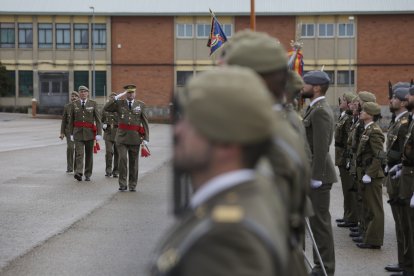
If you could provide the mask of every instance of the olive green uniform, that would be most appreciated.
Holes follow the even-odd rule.
[[[213,196],[196,208],[188,211],[171,229],[167,234],[156,251],[153,260],[150,275],[210,276],[247,275],[273,276],[278,275],[291,275],[286,272],[287,250],[286,242],[288,233],[286,212],[273,184],[262,178],[258,179],[240,183]]]
[[[70,130],[70,123],[71,109],[72,103],[69,103],[64,106],[64,110],[62,118],[61,127],[60,133],[65,135],[67,144],[67,149],[66,153],[67,159],[67,172],[72,172],[74,169],[74,160],[75,142],[70,139],[71,135]]]
[[[387,160],[387,165],[389,169],[401,162],[404,141],[408,130],[408,121],[409,113],[407,112],[396,120],[392,121],[388,129],[386,146]],[[398,203],[399,193],[400,179],[392,179],[392,175],[388,175],[385,182],[389,198],[389,202],[395,223],[395,228],[397,240],[398,260],[398,264],[404,264],[404,238],[402,224],[407,222],[402,221],[402,217],[403,207]]]
[[[92,174],[93,166],[93,150],[95,135],[101,135],[101,121],[96,102],[88,99],[83,108],[80,100],[75,101],[72,105],[70,123],[70,133],[72,133],[75,143],[75,153],[76,157],[75,164],[76,164],[75,173],[78,174],[84,175],[89,178]],[[83,126],[79,127],[74,125],[78,123],[82,124],[86,124],[89,126]],[[96,131],[90,126],[95,125]],[[84,157],[85,159],[85,168],[83,168],[84,164]]]
[[[406,137],[403,146],[403,155],[400,188],[400,195],[399,197],[403,208],[402,215],[402,220],[409,223],[407,224],[403,224],[403,231],[404,237],[407,242],[405,244],[405,258],[404,267],[405,271],[413,274],[408,275],[414,275],[414,208],[410,207],[410,200],[414,192],[414,123],[413,114],[410,114],[409,120],[410,122]]]
[[[113,112],[117,112],[119,116],[118,127],[115,140],[119,155],[119,185],[121,189],[125,189],[129,184],[129,189],[133,190],[136,188],[138,180],[138,176],[139,154],[140,146],[143,140],[149,141],[149,132],[148,121],[145,112],[145,105],[142,101],[134,100],[130,110],[129,108],[127,100],[119,100],[111,99],[104,107],[104,111]],[[143,127],[145,131],[144,135],[136,129],[138,127]]]
[[[335,269],[335,256],[332,230],[331,217],[329,210],[330,200],[330,191],[333,183],[337,181],[335,169],[329,154],[329,147],[333,139],[334,123],[333,112],[327,103],[325,97],[310,106],[304,115],[303,121],[306,131],[307,138],[312,154],[311,179],[322,181],[322,186],[315,189],[311,189],[310,196],[315,214],[310,220],[310,224],[327,273],[333,276]],[[320,269],[320,264],[314,251],[314,260],[316,267]]]
[[[353,180],[346,167],[347,163],[347,154],[349,151],[347,143],[350,130],[352,123],[353,116],[349,112],[344,112],[340,117],[336,124],[335,131],[335,164],[339,169],[342,186],[342,190],[344,199],[344,213],[343,217],[346,222],[354,223],[358,223],[357,206],[357,197],[356,193],[351,191],[353,186]]]
[[[119,157],[117,148],[115,140],[118,127],[118,116],[117,112],[112,112],[102,111],[102,123],[107,125],[106,129],[104,129],[105,151],[106,150],[105,156],[106,164],[105,171],[107,175],[119,175],[118,167]]]
[[[383,152],[384,136],[379,126],[374,122],[367,127],[362,134],[356,155],[356,161],[358,169],[358,178],[361,182],[364,197],[363,199],[366,229],[363,238],[363,243],[382,247],[384,234],[384,215],[382,197],[382,187],[384,176],[381,164],[382,163],[381,158]],[[365,174],[372,178],[369,184],[362,183],[362,179]]]

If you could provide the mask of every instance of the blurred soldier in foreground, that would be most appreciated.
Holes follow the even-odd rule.
[[[126,191],[129,185],[129,191],[135,192],[138,180],[138,171],[140,146],[142,143],[147,144],[149,140],[149,132],[148,121],[145,112],[145,104],[141,101],[135,100],[136,86],[132,84],[124,86],[125,91],[111,99],[104,107],[104,111],[113,112],[117,112],[119,117],[118,129],[115,140],[119,155],[119,191]],[[125,95],[126,93],[126,99],[122,100],[120,98]]]
[[[190,176],[194,193],[191,199],[190,208],[170,231],[156,252],[152,268],[151,275],[209,276],[214,275],[259,275],[263,276],[290,275],[286,270],[287,256],[287,236],[288,228],[285,208],[275,185],[256,173],[254,169],[258,160],[272,145],[273,127],[276,123],[272,110],[270,95],[261,81],[251,70],[240,68],[225,68],[201,73],[190,81],[185,90],[180,96],[183,112],[174,129],[175,142],[174,149],[174,163]]]
[[[330,199],[330,193],[332,185],[337,179],[333,163],[329,154],[329,147],[333,139],[334,123],[334,119],[332,110],[327,103],[325,95],[329,87],[330,80],[327,74],[321,71],[310,71],[304,75],[303,79],[305,83],[302,93],[302,97],[309,98],[311,102],[304,116],[303,121],[306,130],[307,138],[312,153],[311,178],[311,186],[310,197],[312,202],[315,215],[310,218],[310,224],[326,271],[328,275],[334,275],[335,269],[335,256],[333,236],[332,231],[331,216],[329,211]],[[312,275],[321,275],[321,265],[316,257],[314,252],[314,258],[315,266]]]
[[[108,177],[112,176],[117,179],[119,173],[118,168],[119,157],[118,152],[115,141],[117,131],[118,127],[118,113],[114,112],[102,111],[102,123],[103,123],[102,127],[104,131],[105,149],[106,150],[105,157],[106,164],[105,171],[106,172],[105,176]],[[114,99],[117,94],[113,92],[110,96],[110,99]]]
[[[402,218],[403,206],[399,203],[400,187],[400,179],[395,177],[394,173],[388,173],[390,169],[401,162],[403,151],[403,146],[409,126],[409,114],[407,109],[408,101],[406,98],[409,92],[409,83],[401,83],[395,84],[390,94],[390,102],[389,104],[390,110],[394,115],[387,132],[386,149],[387,164],[385,168],[385,172],[387,175],[385,182],[389,198],[388,202],[390,205],[395,224],[395,229],[397,240],[398,263],[393,265],[392,264],[385,267],[387,271],[397,272],[402,271],[405,265],[404,264],[411,261],[405,251],[404,241],[409,241],[404,238],[403,229],[404,225],[408,226],[408,220],[403,221]],[[408,260],[403,260],[408,258]]]
[[[353,184],[353,179],[346,168],[347,160],[347,154],[349,151],[347,145],[348,137],[352,123],[353,116],[352,115],[352,111],[349,106],[352,101],[358,96],[351,92],[346,92],[340,99],[339,107],[341,112],[335,128],[335,164],[339,169],[342,186],[342,190],[344,199],[344,211],[343,218],[337,221],[339,227],[355,227],[358,225],[357,206],[357,197],[356,193],[351,191]]]
[[[101,122],[99,113],[97,108],[97,104],[95,101],[88,99],[89,92],[88,88],[84,86],[80,86],[79,89],[80,100],[74,102],[71,111],[70,127],[71,137],[75,142],[75,151],[76,159],[75,163],[76,165],[74,178],[81,182],[83,174],[85,175],[85,181],[89,181],[92,174],[93,166],[93,149],[95,140],[97,141],[101,140]],[[85,159],[85,167],[84,164],[84,157]]]
[[[363,104],[360,119],[364,124],[364,130],[361,136],[356,155],[356,161],[358,169],[358,179],[362,183],[364,211],[366,228],[363,236],[361,242],[356,245],[363,249],[380,249],[383,243],[384,231],[384,215],[382,197],[382,187],[384,175],[382,167],[382,163],[381,156],[383,156],[384,138],[382,131],[376,122],[380,117],[380,106],[376,103],[368,102]]]
[[[306,152],[305,147],[307,143],[304,134],[303,126],[299,126],[301,122],[295,111],[288,112],[283,105],[286,96],[288,79],[290,85],[289,89],[294,90],[299,86],[299,91],[303,84],[298,75],[296,79],[293,72],[289,72],[288,67],[287,53],[278,40],[264,33],[245,30],[235,34],[227,45],[224,60],[229,65],[237,65],[250,68],[260,75],[272,96],[273,109],[278,122],[275,143],[268,157],[272,166],[277,169],[276,174],[286,179],[287,187],[283,187],[280,183],[276,183],[285,195],[285,203],[288,208],[289,216],[290,235],[289,239],[290,247],[289,275],[307,275],[304,259],[302,245],[304,238],[304,229],[305,216],[309,215],[306,203],[306,196],[308,192],[310,179],[309,171],[310,151]]]
[[[67,158],[67,168],[66,172],[69,173],[73,172],[74,166],[74,160],[75,145],[73,141],[71,140],[70,127],[69,128],[70,121],[71,109],[73,102],[77,101],[79,99],[79,95],[78,92],[74,91],[71,94],[71,102],[65,105],[64,110],[64,112],[62,118],[60,134],[59,138],[62,140],[65,136],[66,138],[67,146],[67,150],[66,154]]]

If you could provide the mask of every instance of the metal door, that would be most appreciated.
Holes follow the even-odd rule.
[[[39,74],[40,102],[40,106],[45,108],[52,107],[63,107],[69,100],[69,81],[68,83],[69,76],[68,72],[44,72]]]

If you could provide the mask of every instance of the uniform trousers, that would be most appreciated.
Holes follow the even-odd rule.
[[[106,140],[105,141],[105,148],[106,152],[105,154],[106,166],[105,170],[107,174],[118,174],[118,168],[119,156],[118,152],[117,147],[114,141]]]
[[[75,142],[70,139],[71,135],[69,131],[65,131],[66,140],[67,144],[67,149],[66,153],[67,159],[67,170],[68,172],[72,172],[73,171],[75,166],[74,163],[75,158],[74,154],[75,150]]]
[[[137,186],[138,176],[139,155],[140,145],[130,145],[117,143],[117,147],[119,156],[119,184],[120,188],[125,188],[129,185],[129,189],[133,189]]]
[[[382,188],[383,178],[373,178],[370,184],[362,183],[363,195],[364,195],[363,199],[365,218],[366,230],[364,234],[364,243],[372,245],[381,246],[383,245],[384,231],[384,216],[382,196]]]
[[[75,163],[76,167],[75,172],[77,174],[84,174],[86,178],[87,177],[91,177],[93,168],[93,152],[94,140],[81,141],[75,140],[75,153],[76,159]],[[85,167],[84,164],[84,157],[85,159]]]
[[[353,186],[353,179],[351,175],[349,173],[345,166],[338,166],[339,169],[342,186],[342,190],[344,199],[344,214],[343,218],[344,218],[346,222],[356,223],[358,222],[357,203],[357,196],[355,192],[349,190],[351,190]]]

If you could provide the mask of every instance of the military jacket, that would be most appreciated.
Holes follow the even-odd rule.
[[[107,128],[105,129],[104,130],[104,140],[115,142],[116,135],[118,128],[118,114],[117,112],[113,112],[103,111],[102,114],[102,122],[103,124],[107,124]]]
[[[85,107],[82,107],[81,100],[76,100],[78,101],[73,102],[71,110],[70,127],[70,133],[72,133],[75,141],[87,141],[95,139],[95,134],[100,136],[102,132],[101,129],[101,121],[99,112],[97,106],[96,102],[88,99],[85,104]],[[95,125],[96,129],[96,134],[92,127],[76,127],[74,123],[84,123],[92,125]]]
[[[385,139],[384,135],[378,124],[374,122],[365,129],[361,136],[356,155],[356,165],[362,169],[362,174],[366,174],[373,178],[380,178],[384,177],[382,166],[381,167],[382,162],[381,158],[384,154],[383,153],[383,147]]]
[[[210,276],[247,275],[258,275],[265,276],[286,275],[287,249],[286,239],[287,241],[286,212],[273,184],[263,179],[257,179],[236,185],[212,197],[200,206],[184,215],[172,228],[167,234],[156,251],[153,258],[150,275]]]
[[[347,112],[342,116],[341,116],[336,124],[335,129],[334,135],[335,141],[335,165],[338,166],[345,166],[347,162],[347,155],[346,157],[348,142],[348,135],[349,135],[352,123],[352,119],[353,119],[352,115]]]
[[[410,114],[407,112],[395,121],[391,123],[388,129],[386,148],[387,159],[389,168],[401,162],[404,141],[408,130],[409,122],[408,118]]]
[[[406,136],[403,146],[403,156],[402,163],[403,165],[401,179],[402,177],[402,184],[400,187],[400,197],[404,199],[410,199],[414,191],[414,121],[411,114],[409,118],[410,124]]]
[[[141,101],[135,100],[130,111],[127,100],[119,100],[111,99],[104,107],[104,111],[111,112],[118,112],[118,130],[115,139],[116,143],[131,145],[137,145],[141,144],[142,140],[149,141],[149,131],[148,120],[145,111],[145,104]],[[145,131],[145,134],[140,134],[137,130],[133,129],[124,129],[123,126],[132,127],[143,127]]]
[[[66,135],[69,133],[70,129],[70,123],[71,109],[72,103],[70,102],[64,106],[64,110],[62,118],[61,127],[60,133],[62,133]]]
[[[306,131],[307,139],[312,153],[311,178],[315,180],[319,180],[325,183],[332,183],[337,182],[337,178],[334,165],[329,154],[329,147],[333,140],[334,122],[333,113],[325,99],[321,99],[307,110],[304,116],[303,121]]]

